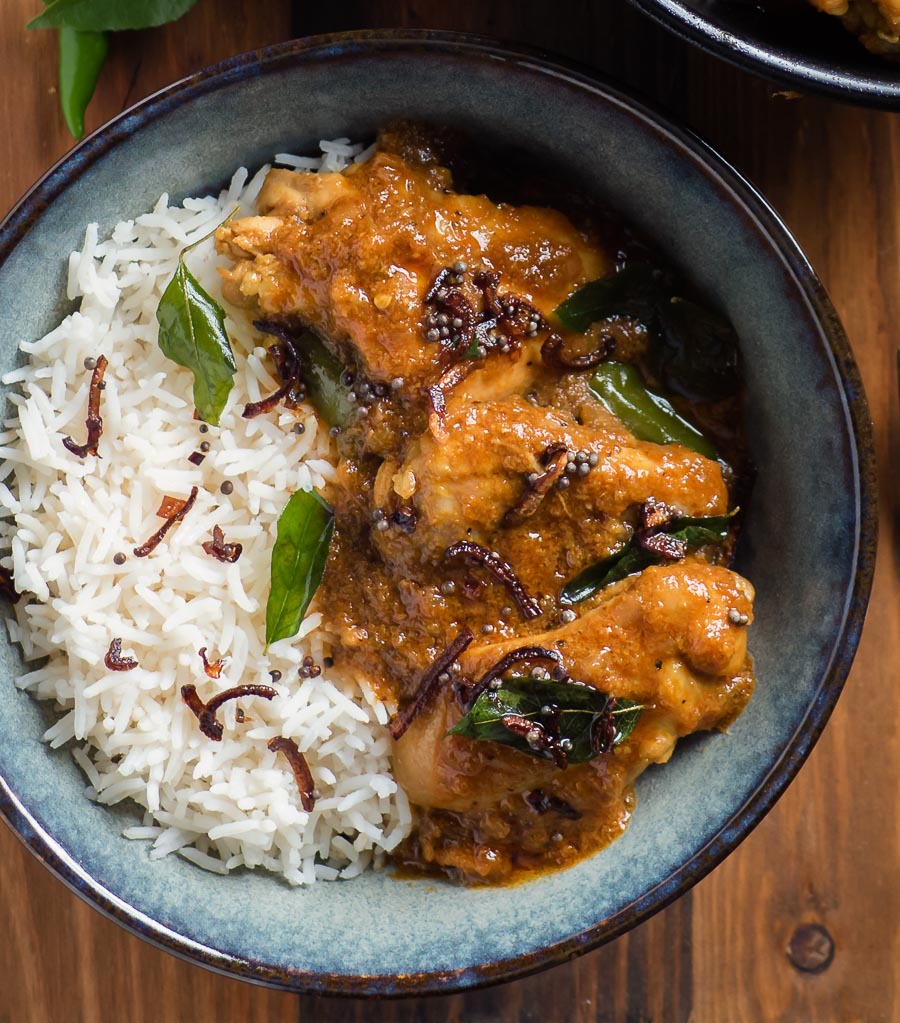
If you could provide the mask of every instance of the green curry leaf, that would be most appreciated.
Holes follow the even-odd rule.
[[[654,562],[654,556],[637,545],[633,537],[617,550],[589,566],[567,583],[561,592],[560,599],[561,604],[572,606],[587,599],[597,591],[640,571]]]
[[[332,509],[314,490],[294,492],[278,520],[276,540],[272,554],[270,591],[266,609],[266,645],[296,635],[310,603],[323,577],[334,528],[334,517]]]
[[[617,746],[632,734],[640,718],[643,709],[643,705],[631,700],[620,697],[616,699],[614,708],[611,712],[616,730],[613,745]]]
[[[660,272],[648,264],[636,262],[627,264],[619,271],[585,284],[566,299],[555,311],[555,316],[566,329],[580,333],[586,332],[591,325],[616,315],[623,315],[633,317],[646,324],[652,321],[663,292]]]
[[[177,269],[161,298],[157,311],[160,348],[169,359],[192,371],[194,376],[193,399],[200,417],[213,425],[217,425],[232,387],[236,366],[224,322],[225,313],[221,306],[204,290],[187,267],[182,253]]]
[[[179,19],[195,5],[196,0],[51,0],[43,12],[29,22],[26,28],[70,28],[82,31],[113,31],[148,28]]]
[[[673,297],[658,309],[658,326],[648,352],[651,368],[667,390],[695,400],[718,400],[738,392],[740,365],[737,337],[729,321],[715,311],[688,300]]]
[[[344,426],[353,419],[356,407],[349,399],[350,388],[343,383],[344,366],[319,337],[310,331],[303,331],[297,339],[297,345],[303,357],[303,381],[306,386],[309,401],[330,426]]]

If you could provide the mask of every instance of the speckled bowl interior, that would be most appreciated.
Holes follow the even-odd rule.
[[[750,637],[759,679],[756,696],[728,735],[702,735],[681,747],[670,764],[640,778],[634,824],[614,846],[572,868],[514,888],[462,889],[438,881],[397,880],[389,871],[299,891],[261,872],[212,877],[175,856],[151,863],[147,845],[120,837],[134,810],[98,808],[82,797],[85,781],[66,752],[52,752],[39,741],[48,712],[12,685],[23,665],[15,648],[0,649],[0,810],[31,848],[76,891],[141,935],[217,969],[300,990],[380,994],[452,989],[517,975],[566,958],[632,927],[704,875],[760,820],[801,764],[833,707],[857,644],[874,558],[872,456],[865,399],[843,333],[817,281],[787,231],[753,191],[704,145],[611,86],[484,41],[410,34],[342,37],[294,43],[239,58],[153,97],[88,140],[38,185],[0,228],[0,358],[3,372],[18,363],[17,342],[44,334],[67,310],[64,289],[66,258],[91,220],[105,228],[147,210],[163,190],[180,197],[218,188],[239,164],[257,167],[278,151],[302,152],[341,134],[365,141],[387,119],[402,116],[461,126],[479,138],[521,147],[576,178],[649,236],[735,322],[745,355],[748,436],[759,474],[740,547],[738,568],[757,586],[757,619]]]

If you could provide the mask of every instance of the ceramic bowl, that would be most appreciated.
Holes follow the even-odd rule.
[[[837,99],[896,110],[900,108],[900,80],[896,62],[871,54],[841,24],[838,18],[821,14],[802,0],[762,0],[758,3],[747,0],[630,0],[634,5],[663,25],[709,52],[794,89],[821,93]]]
[[[749,634],[759,679],[756,696],[729,734],[694,737],[664,768],[652,769],[638,782],[638,808],[629,831],[611,847],[571,868],[512,888],[464,889],[440,881],[398,879],[388,871],[299,891],[262,872],[215,877],[174,856],[151,863],[146,845],[120,837],[136,810],[100,808],[83,798],[84,779],[66,751],[53,752],[40,742],[48,711],[12,685],[22,666],[17,651],[5,643],[0,651],[0,812],[34,853],[73,890],[136,934],[206,966],[267,984],[311,992],[387,995],[459,989],[514,977],[567,959],[623,933],[687,890],[741,841],[773,804],[805,759],[835,704],[856,649],[872,574],[874,551],[873,455],[866,402],[845,336],[819,282],[785,227],[755,191],[703,143],[610,84],[490,41],[449,35],[378,33],[309,39],[243,55],[159,92],[88,138],[36,185],[0,228],[0,372],[17,364],[16,342],[44,334],[68,309],[63,297],[67,253],[79,245],[86,222],[98,221],[102,229],[147,210],[163,190],[179,197],[221,187],[237,165],[259,166],[280,151],[305,152],[323,137],[371,138],[378,126],[397,115],[459,126],[492,143],[517,147],[576,179],[648,236],[737,325],[746,367],[748,437],[759,473],[737,564],[758,588],[757,619]]]

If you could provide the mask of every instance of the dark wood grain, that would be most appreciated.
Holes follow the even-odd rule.
[[[695,890],[630,935],[579,960],[526,980],[467,995],[377,1004],[279,996],[193,968],[130,937],[69,894],[0,827],[0,1023],[94,1020],[330,1021],[603,1023],[834,1023],[900,1020],[897,968],[900,957],[900,837],[895,812],[900,775],[900,592],[897,533],[900,516],[900,437],[895,350],[900,340],[900,121],[895,115],[865,111],[814,98],[790,98],[769,84],[698,53],[638,17],[622,0],[499,0],[451,5],[430,0],[346,0],[338,5],[202,1],[187,22],[118,42],[90,118],[94,125],[157,87],[231,53],[295,34],[381,26],[430,27],[482,32],[556,51],[618,78],[701,133],[761,189],[791,227],[822,277],[854,342],[873,413],[882,481],[880,554],[868,624],[850,682],[824,737],[784,799],[741,848]],[[7,0],[0,12],[0,65],[4,70],[0,123],[8,156],[0,165],[0,206],[6,207],[69,145],[55,105],[53,38],[19,31],[38,0]],[[786,948],[797,926],[822,923],[835,941],[834,963],[820,974],[801,973],[790,961]]]

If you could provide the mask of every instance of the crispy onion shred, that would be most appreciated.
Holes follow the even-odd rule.
[[[202,542],[202,548],[206,554],[223,563],[235,563],[241,555],[243,548],[241,543],[226,543],[222,529],[216,524],[213,528],[213,540]]]
[[[415,695],[409,706],[395,715],[390,721],[389,728],[392,738],[398,741],[432,698],[441,682],[441,676],[449,675],[451,667],[457,659],[468,647],[474,639],[474,635],[470,628],[464,626],[456,637],[438,658],[426,669],[421,678]]]
[[[446,440],[448,435],[446,427],[446,405],[447,397],[452,390],[476,368],[477,364],[474,360],[464,360],[454,364],[444,371],[439,379],[426,389],[429,400],[429,428],[434,438],[440,442]]]
[[[146,541],[132,550],[135,557],[146,557],[155,549],[172,527],[181,521],[191,509],[196,499],[198,493],[198,489],[195,485],[191,490],[189,497],[173,510],[161,527]]]
[[[681,560],[686,556],[688,548],[687,542],[660,531],[678,516],[676,510],[651,497],[641,504],[638,514],[639,524],[635,534],[637,542],[642,548],[652,553],[671,560]]]
[[[133,670],[139,666],[138,660],[128,657],[123,657],[121,652],[122,642],[122,638],[114,638],[111,642],[108,650],[104,658],[104,663],[108,670],[121,672]]]
[[[481,679],[467,690],[461,688],[460,693],[465,708],[470,709],[477,699],[496,679],[500,679],[514,664],[531,663],[543,661],[552,663],[551,676],[555,681],[566,681],[569,677],[563,668],[561,655],[556,651],[533,645],[518,648],[509,652],[484,674]]]
[[[608,335],[601,335],[599,346],[590,352],[580,355],[570,356],[565,353],[563,346],[563,338],[558,334],[554,332],[548,335],[541,347],[541,358],[546,365],[565,372],[575,372],[593,369],[612,354],[615,348],[615,339]]]
[[[312,775],[305,757],[293,739],[279,736],[270,740],[267,745],[269,750],[276,753],[282,753],[287,759],[298,788],[302,808],[308,813],[313,810],[317,797],[317,793]]]
[[[507,510],[501,521],[501,526],[507,528],[519,525],[536,512],[546,496],[565,471],[567,460],[568,448],[562,442],[549,445],[541,455],[541,464],[545,467],[544,471],[528,482],[519,501],[514,507]]]
[[[87,439],[85,444],[79,445],[70,437],[63,438],[63,444],[68,451],[80,458],[85,458],[89,453],[98,457],[98,449],[99,441],[102,435],[103,423],[100,413],[100,404],[103,379],[109,361],[102,353],[97,359],[93,369],[89,389],[88,404],[86,420]]]
[[[217,709],[228,700],[251,696],[255,696],[270,700],[277,696],[277,691],[269,686],[253,684],[239,685],[216,694],[206,704],[200,698],[193,683],[181,687],[182,699],[198,719],[200,729],[203,734],[213,741],[221,741],[223,734],[223,725],[216,718]]]
[[[568,761],[565,751],[560,748],[558,736],[554,735],[540,723],[517,714],[505,714],[499,719],[502,726],[512,733],[526,740],[533,749],[549,752],[555,764],[559,769],[564,770],[568,765]]]
[[[275,392],[255,402],[246,403],[242,412],[242,418],[253,418],[271,411],[282,402],[289,408],[296,408],[305,397],[305,388],[302,378],[302,357],[294,334],[287,326],[276,321],[258,320],[253,324],[260,332],[274,336],[277,340],[268,349],[275,365],[281,385]]]
[[[207,647],[201,647],[198,652],[202,662],[205,674],[212,679],[218,679],[226,663],[225,659],[217,659],[211,662],[207,659]]]
[[[495,578],[507,587],[524,617],[529,620],[538,617],[543,613],[538,600],[527,591],[512,568],[498,553],[471,541],[461,540],[447,548],[443,556],[447,560],[460,556],[467,556],[493,574]]]

